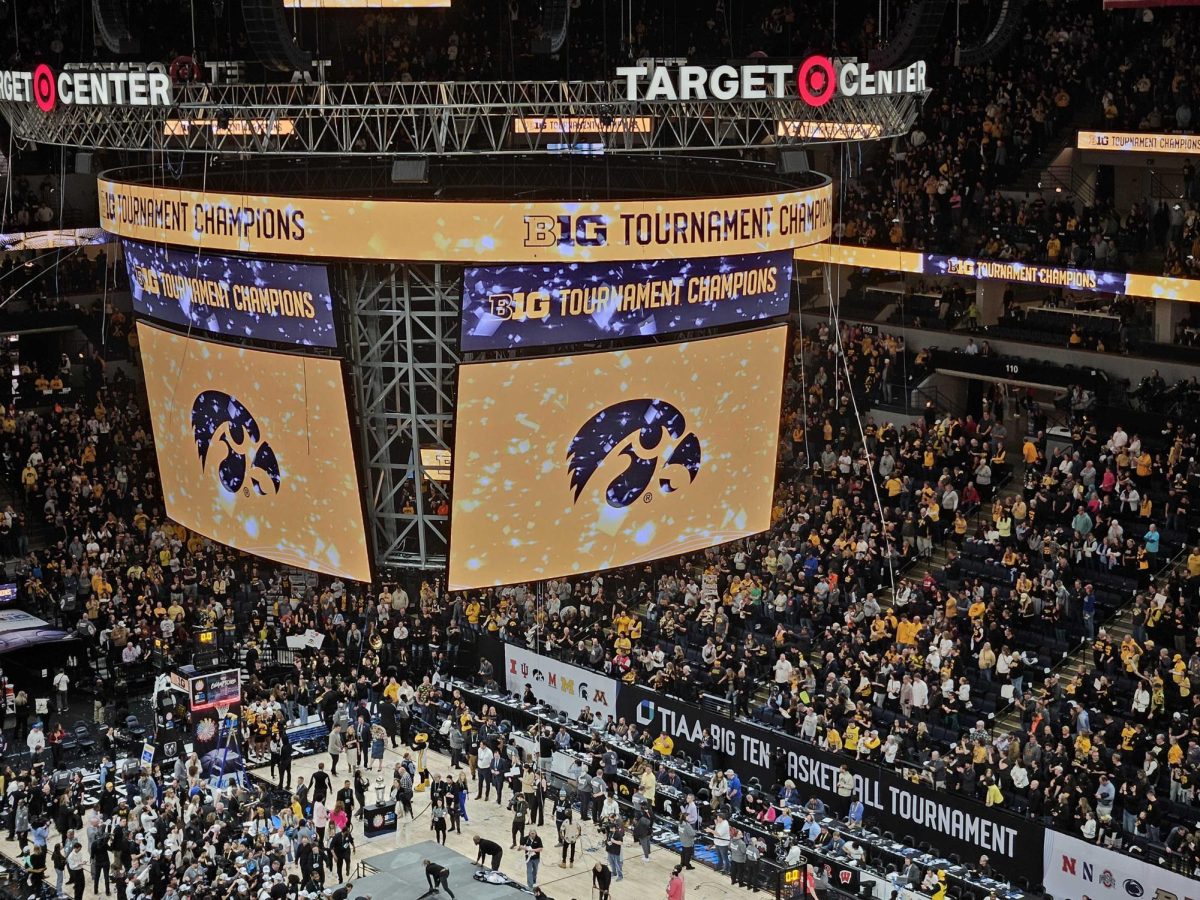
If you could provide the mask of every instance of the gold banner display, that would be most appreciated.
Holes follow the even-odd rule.
[[[1137,153],[1181,154],[1190,155],[1200,154],[1200,134],[1142,133],[1079,131],[1077,135],[1077,149]]]
[[[924,266],[924,255],[918,252],[902,251],[891,249],[866,247],[855,244],[820,244],[797,249],[794,254],[796,260],[809,262],[853,266],[872,269],[883,269],[911,273],[922,273]]]
[[[453,471],[453,501],[448,584],[451,590],[465,590],[609,569],[701,549],[761,532],[770,527],[787,331],[786,326],[698,341],[574,356],[460,366]]]
[[[98,180],[101,227],[118,236],[212,251],[332,258],[481,262],[630,261],[687,258],[788,250],[828,240],[831,228],[831,189],[828,185],[785,193],[718,198],[523,203],[437,200],[358,200],[225,194],[112,182]]]
[[[340,362],[334,359],[314,358],[244,348],[188,338],[141,323],[137,325],[166,510],[170,518],[219,542],[277,562],[359,581],[370,581],[371,574]]]

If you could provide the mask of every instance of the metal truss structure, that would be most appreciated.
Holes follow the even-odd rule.
[[[367,512],[377,563],[382,567],[433,569],[445,567],[448,541],[448,516],[437,512],[438,505],[449,502],[449,482],[433,480],[421,459],[420,449],[440,451],[448,455],[452,447],[455,370],[461,359],[457,349],[462,278],[461,266],[396,264],[346,266],[346,287],[352,313],[348,345],[354,368],[360,423],[361,457],[368,491]]]
[[[0,109],[19,140],[74,148],[226,154],[360,156],[438,156],[551,152],[549,145],[586,141],[594,152],[622,153],[754,149],[821,142],[881,139],[908,133],[927,94],[837,98],[816,109],[797,98],[750,100],[628,101],[622,80],[589,82],[439,82],[339,84],[175,85],[175,105],[168,108],[60,105],[47,114],[31,103],[0,101]]]

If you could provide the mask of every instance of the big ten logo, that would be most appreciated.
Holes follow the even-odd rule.
[[[1094,134],[1094,144],[1097,146],[1107,146],[1109,143],[1109,135],[1102,133]]]
[[[729,757],[738,756],[738,745],[737,734],[729,729],[714,725],[710,729],[715,751]]]
[[[552,216],[540,215],[528,215],[524,217],[525,229],[524,247],[578,246],[583,247],[604,246],[607,241],[607,220],[605,216],[592,214],[575,216],[567,215]]]
[[[550,297],[548,292],[541,291],[502,293],[489,295],[488,299],[491,314],[499,319],[516,322],[545,319],[550,315]]]

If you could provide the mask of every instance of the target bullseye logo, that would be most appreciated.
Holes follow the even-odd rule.
[[[804,61],[797,72],[797,87],[800,97],[809,105],[815,107],[823,106],[831,100],[836,88],[836,75],[833,63],[827,56],[814,55]]]
[[[32,79],[34,100],[39,108],[46,113],[53,110],[56,104],[57,96],[56,82],[54,74],[48,65],[42,63],[34,70]]]

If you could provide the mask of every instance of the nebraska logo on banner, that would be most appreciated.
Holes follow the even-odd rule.
[[[1192,900],[1200,896],[1200,885],[1195,880],[1130,855],[1115,852],[1051,830],[1046,830],[1044,847],[1044,884],[1047,892],[1054,897],[1077,897],[1085,895],[1095,900]]]
[[[506,687],[510,692],[522,697],[527,683],[537,700],[543,702],[573,718],[578,718],[584,707],[616,717],[617,681],[594,672],[553,659],[526,649],[506,643],[505,648]]]

